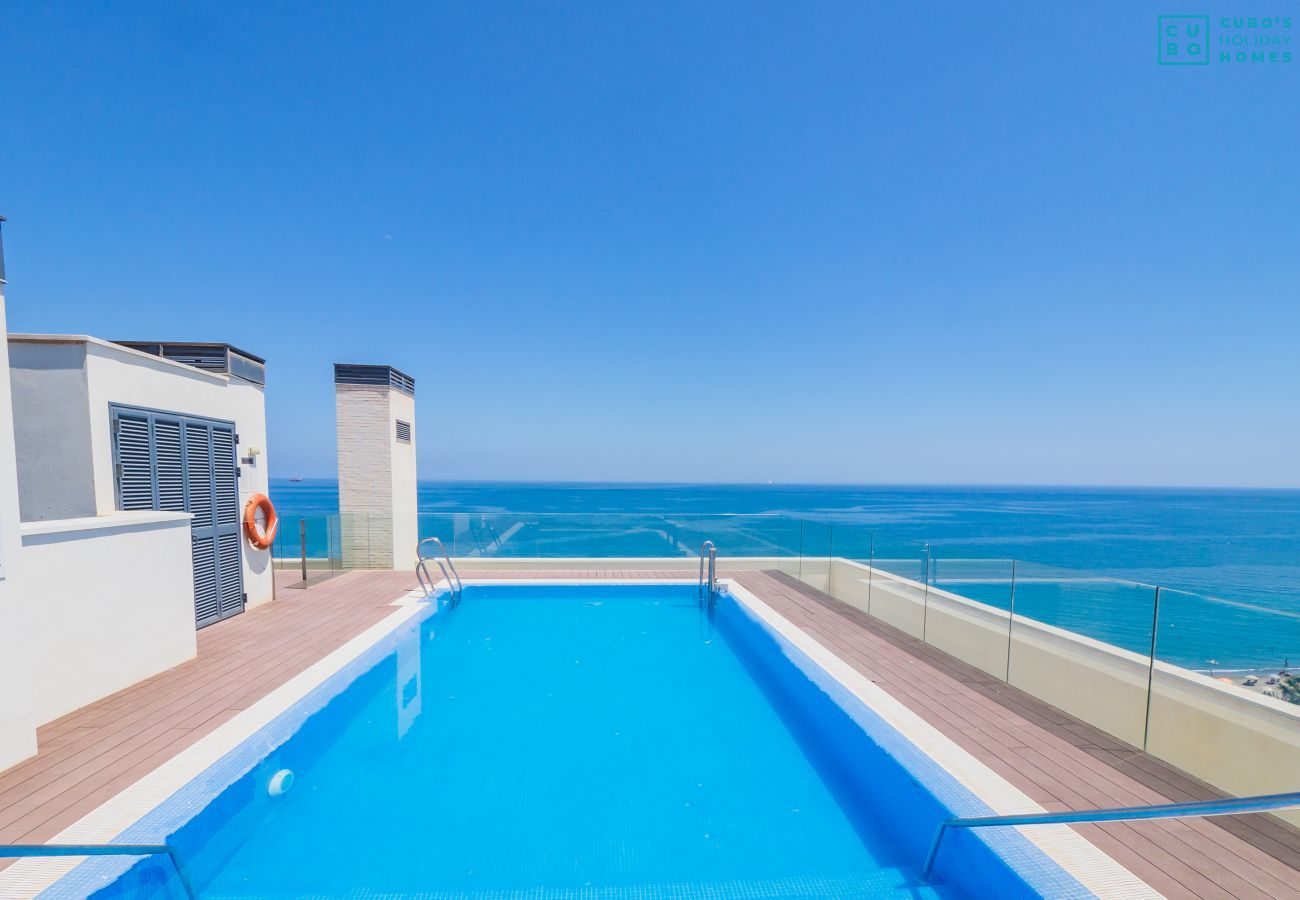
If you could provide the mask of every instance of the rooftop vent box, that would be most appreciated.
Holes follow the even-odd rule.
[[[114,341],[119,345],[207,371],[229,375],[257,385],[266,385],[265,360],[223,343]]]
[[[415,382],[413,378],[390,366],[380,365],[341,364],[335,363],[335,384],[350,384],[387,386],[413,397],[415,392]]]

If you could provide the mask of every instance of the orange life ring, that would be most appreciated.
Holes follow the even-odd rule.
[[[268,496],[261,493],[254,493],[247,502],[243,514],[244,529],[250,542],[259,549],[267,549],[271,547],[278,527],[278,516]],[[260,529],[256,519],[256,514],[259,509],[263,511],[265,519],[265,530]]]

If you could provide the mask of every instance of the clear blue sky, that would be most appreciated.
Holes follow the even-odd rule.
[[[132,338],[228,341],[268,358],[271,473],[334,474],[333,361],[391,363],[417,377],[422,478],[1300,485],[1300,57],[1285,65],[1157,66],[1157,13],[1293,14],[1300,38],[1300,4],[1095,2],[808,3],[463,2],[418,4],[6,3],[0,17],[0,209],[6,223],[10,329]]]

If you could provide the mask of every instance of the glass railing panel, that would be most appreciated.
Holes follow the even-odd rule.
[[[718,548],[720,560],[742,558],[749,560],[748,566],[756,568],[777,569],[796,574],[802,523],[796,518],[773,515],[715,515],[689,517],[690,527],[696,529],[700,540],[712,540]]]
[[[941,548],[931,546],[930,578],[924,626],[925,640],[955,657],[999,679],[1006,679],[1009,658],[1010,612],[1015,599],[1016,581],[1016,562],[1009,559],[982,559],[944,556]]]
[[[764,559],[798,561],[799,522],[775,516],[680,515],[656,513],[626,514],[459,512],[420,515],[419,537],[439,536],[454,557],[467,560],[500,558],[547,559],[683,559],[696,557],[704,541],[713,540],[721,555],[730,559],[754,557],[750,565],[761,567]]]
[[[291,555],[290,545],[288,537],[291,528],[296,528],[296,519],[281,517],[273,541],[271,550],[272,554],[272,567],[275,572],[288,571],[293,565],[295,560]]]
[[[832,527],[828,593],[846,603],[866,611],[867,583],[870,575],[869,562],[872,552],[874,536],[870,527],[858,525],[850,522],[833,522]]]
[[[273,567],[278,574],[277,585],[298,586],[326,579],[339,571],[338,544],[338,517],[326,515],[281,517],[273,545]]]
[[[1247,602],[1164,588],[1160,592],[1155,668],[1152,672],[1150,714],[1147,729],[1147,750],[1188,772],[1215,773],[1211,783],[1230,794],[1241,795],[1281,792],[1296,789],[1295,765],[1281,761],[1300,759],[1300,599],[1278,596],[1265,601]],[[1291,820],[1300,824],[1300,815],[1291,813]]]
[[[1013,613],[1010,629],[1008,676],[1010,683],[1125,741],[1140,746],[1144,738],[1155,593],[1154,586],[1055,567],[1017,561]]]
[[[833,551],[834,526],[829,522],[807,519],[802,519],[800,523],[800,534],[798,566],[795,577],[817,590],[827,591],[830,586],[830,562]]]
[[[454,557],[457,553],[455,542],[455,515],[450,513],[421,513],[417,518],[417,542],[433,537],[437,538],[442,542],[448,553]],[[425,550],[425,556],[432,555],[436,550]]]
[[[899,539],[876,533],[872,541],[868,563],[866,610],[872,615],[914,637],[922,638],[924,634],[930,565],[929,548],[923,543]]]
[[[605,514],[528,514],[459,513],[453,515],[453,536],[456,556],[463,558],[491,557],[559,559],[591,559],[688,557],[699,550],[694,534],[669,517],[651,514],[637,515]]]
[[[343,513],[338,517],[339,529],[337,540],[339,548],[339,565],[342,570],[384,568],[391,568],[393,564],[392,546],[393,534],[393,519],[389,517],[359,513]]]

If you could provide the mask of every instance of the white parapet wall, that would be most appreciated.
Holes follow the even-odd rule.
[[[1222,683],[1179,667],[1157,662],[1152,687],[1148,752],[1211,783],[1230,794],[1242,796],[1300,790],[1300,706]],[[1300,827],[1300,811],[1277,814]]]
[[[1149,663],[1145,656],[1022,616],[1012,619],[1007,611],[850,560],[835,559],[830,594],[980,670],[1004,680],[1094,726],[1138,747],[1143,743]]]
[[[194,657],[196,650],[190,544],[190,515],[184,512],[123,512],[89,518],[26,523],[21,526],[23,568],[21,602],[28,630],[26,640],[37,724],[43,724]]]
[[[1300,787],[1300,706],[1217,681],[1200,673],[1158,661],[1153,668],[1148,657],[1019,615],[1012,622],[1009,612],[848,560],[835,559],[829,594],[994,676],[1131,745],[1140,748],[1231,795],[1238,796],[1293,791]],[[1300,826],[1300,813],[1282,812],[1278,816]],[[1150,720],[1146,716],[1150,683]]]

